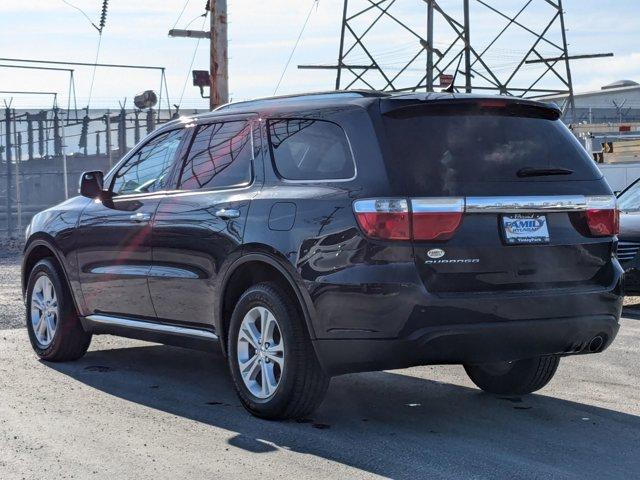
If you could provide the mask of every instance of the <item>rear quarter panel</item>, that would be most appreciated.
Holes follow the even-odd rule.
[[[344,128],[356,161],[356,179],[347,181],[305,182],[290,182],[277,177],[269,150],[265,151],[265,186],[251,204],[244,239],[246,250],[265,248],[292,267],[299,287],[308,293],[313,338],[332,338],[385,337],[396,336],[399,323],[411,313],[398,310],[397,295],[412,294],[409,290],[399,292],[398,285],[420,282],[414,267],[411,243],[393,244],[373,243],[364,238],[357,224],[352,207],[353,201],[359,198],[389,195],[388,184],[379,145],[371,115],[365,108],[351,106],[343,109],[315,111],[311,110],[281,116],[288,118],[317,118],[335,122]],[[295,217],[290,229],[275,229],[271,217],[275,205],[295,204]]]

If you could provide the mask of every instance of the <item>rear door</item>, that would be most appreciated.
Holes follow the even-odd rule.
[[[409,197],[412,212],[415,261],[427,289],[436,293],[517,291],[566,288],[581,289],[609,285],[613,278],[611,266],[613,238],[616,228],[615,200],[607,184],[589,156],[559,119],[557,110],[532,104],[490,99],[442,103],[434,102],[388,109],[383,115],[387,149],[385,154],[388,174],[395,194]]]
[[[178,190],[165,196],[162,200],[156,214],[153,232],[153,266],[149,273],[149,287],[156,313],[161,321],[197,325],[207,328],[213,327],[215,301],[218,294],[219,274],[224,263],[239,252],[250,202],[262,185],[263,172],[260,156],[260,129],[255,127],[256,119],[236,116],[218,120],[198,126],[189,151],[179,173]]]
[[[80,283],[85,301],[89,312],[128,316],[155,318],[155,314],[148,290],[147,277],[151,264],[151,226],[156,209],[170,185],[171,172],[186,135],[186,129],[176,129],[155,136],[129,155],[127,159],[107,182],[110,182],[111,199],[103,201],[91,201],[82,213],[76,233]]]

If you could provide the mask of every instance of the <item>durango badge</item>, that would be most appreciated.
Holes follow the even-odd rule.
[[[437,248],[436,249],[432,249],[427,252],[427,256],[430,258],[435,259],[441,258],[445,255],[445,251],[441,249]]]

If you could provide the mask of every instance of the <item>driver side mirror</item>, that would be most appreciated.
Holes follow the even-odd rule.
[[[104,175],[102,171],[91,171],[82,173],[80,180],[79,192],[82,196],[93,199],[99,197],[103,191],[103,181]]]

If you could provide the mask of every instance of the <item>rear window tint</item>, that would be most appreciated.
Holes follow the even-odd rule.
[[[320,120],[304,119],[278,119],[268,121],[268,126],[270,147],[275,167],[278,175],[285,179],[294,180],[335,180],[352,178],[355,174],[355,166],[347,138],[341,127],[334,123]]]
[[[449,113],[440,111],[436,114],[384,116],[384,125],[389,148],[386,157],[386,165],[391,182],[409,195],[451,191],[453,185],[470,182],[549,181],[595,180],[601,178],[601,174],[588,154],[561,121],[529,116],[513,116],[494,114],[471,114]],[[523,175],[523,171],[550,170],[568,170],[571,174],[555,175]]]

